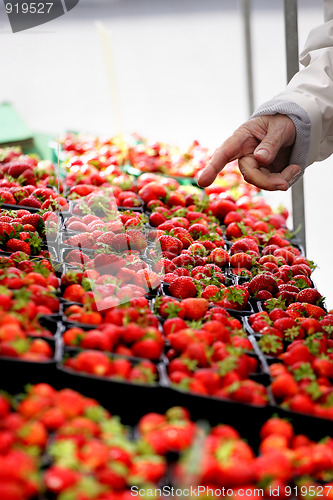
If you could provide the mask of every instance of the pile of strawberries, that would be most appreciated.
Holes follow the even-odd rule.
[[[185,397],[191,410],[205,400],[219,411],[235,412],[242,404],[261,412],[274,411],[316,416],[326,421],[333,420],[333,311],[328,310],[312,279],[314,264],[303,255],[302,248],[287,227],[288,212],[283,209],[276,213],[230,166],[221,182],[204,190],[180,183],[176,178],[163,176],[163,165],[182,165],[178,173],[191,172],[190,163],[199,172],[207,153],[196,143],[184,156],[170,155],[171,149],[160,145],[150,145],[141,139],[125,145],[120,137],[107,141],[67,137],[64,142],[64,180],[60,183],[51,162],[41,162],[14,149],[0,150],[0,345],[0,361],[22,360],[42,366],[54,362],[54,372],[69,382],[89,380],[96,384],[109,384],[110,390],[126,387],[135,396],[143,387],[149,398]],[[207,461],[197,475],[198,484],[256,485],[265,480],[265,464],[270,471],[271,458],[256,457],[234,433],[231,447],[229,432],[224,428],[207,436]],[[87,465],[88,455],[94,457],[95,444],[81,450],[82,443],[75,439],[66,445],[67,455],[75,461],[75,476],[70,476],[67,496],[56,490],[52,478],[46,489],[63,499],[84,498],[83,490],[92,482],[90,498],[110,500],[101,485],[99,465]],[[287,438],[270,438],[261,453],[280,450],[277,459],[289,474],[276,476],[277,484],[287,484],[299,475],[294,456],[296,449],[310,444],[298,438],[295,445],[289,428]],[[158,439],[150,435],[151,422],[147,427],[150,449],[157,453],[160,474],[151,479],[152,462],[141,464],[145,481],[157,484],[166,473],[165,454],[177,449],[177,443],[160,453]],[[215,461],[226,452],[238,457],[239,479]],[[121,499],[128,495],[128,471],[133,465],[132,458],[126,462],[126,473],[112,494]],[[193,427],[182,409],[179,418],[191,432],[184,437],[184,448],[193,444]],[[57,449],[71,432],[54,440],[54,465],[48,471],[68,464],[58,459]],[[320,465],[308,470],[316,481],[328,479]],[[186,460],[173,469],[180,482],[186,477]],[[28,381],[29,373],[20,373],[19,363],[17,370],[23,384]],[[108,478],[116,474],[117,466],[102,473]],[[99,440],[104,431],[95,429],[91,438]],[[58,414],[45,400],[40,406]],[[83,421],[84,432],[91,427]],[[42,454],[49,445],[43,443]]]
[[[178,178],[185,178],[190,182],[197,177],[211,157],[211,151],[195,140],[185,149],[181,149],[177,146],[155,141],[154,143],[137,134],[129,135],[125,137],[116,137],[104,139],[97,137],[86,137],[82,135],[67,134],[60,139],[61,151],[61,159],[66,161],[66,169],[68,173],[66,181],[69,186],[87,184],[99,186],[105,182],[105,178],[115,177],[119,184],[119,177],[123,176],[124,172],[137,175],[141,173],[155,173]],[[224,170],[220,176],[221,184],[227,189],[236,188],[243,192],[243,190],[255,194],[258,190],[252,186],[245,185],[238,169],[237,162],[231,162]],[[75,175],[79,167],[81,175]]]
[[[140,419],[131,421],[132,428],[125,426],[120,419],[101,406],[95,399],[88,398],[70,389],[55,390],[51,385],[41,383],[29,387],[19,398],[0,394],[0,496],[2,500],[25,500],[41,498],[88,500],[128,500],[140,489],[145,495],[160,498],[172,488],[192,488],[195,496],[206,498],[206,489],[210,487],[212,498],[218,498],[217,489],[230,488],[235,499],[242,498],[245,490],[250,498],[256,498],[259,491],[261,498],[271,498],[271,491],[280,492],[279,498],[289,498],[292,491],[299,491],[296,498],[304,498],[306,491],[326,492],[323,496],[331,497],[331,473],[333,465],[333,440],[329,437],[318,442],[295,432],[290,422],[276,417],[267,420],[256,435],[251,436],[251,445],[239,433],[236,426],[221,424],[212,427],[200,425],[192,420],[188,411],[182,407],[171,407],[164,414],[155,412],[143,413]]]

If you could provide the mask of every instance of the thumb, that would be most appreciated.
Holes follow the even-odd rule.
[[[274,134],[269,131],[265,137],[262,141],[257,147],[254,152],[254,156],[258,163],[263,164],[271,164],[276,157],[281,147],[281,143],[278,137]]]
[[[293,125],[290,119],[285,116],[280,116],[276,115],[273,117],[267,117],[268,120],[266,124],[267,132],[261,142],[254,151],[254,156],[258,163],[265,165],[271,164],[276,157],[281,147],[288,146],[292,144],[294,137]]]

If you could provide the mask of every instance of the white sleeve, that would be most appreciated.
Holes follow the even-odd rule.
[[[294,123],[296,128],[296,140],[289,163],[298,163],[303,169],[315,161],[323,160],[333,153],[333,18],[310,32],[305,47],[300,56],[300,62],[304,67],[291,80],[284,91],[275,96],[272,100],[260,106],[252,116],[280,113],[288,115]],[[328,9],[325,10],[325,19],[333,15],[333,1],[327,3]]]

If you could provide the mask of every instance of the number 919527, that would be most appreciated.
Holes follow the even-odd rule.
[[[7,14],[49,14],[53,6],[53,2],[42,2],[30,3],[24,2],[22,3],[6,3],[5,6]]]

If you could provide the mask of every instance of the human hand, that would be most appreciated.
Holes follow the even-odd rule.
[[[261,189],[270,190],[287,190],[293,181],[301,171],[301,166],[293,164],[289,165],[289,159],[296,135],[295,125],[285,114],[259,116],[249,120],[239,127],[221,146],[217,148],[210,161],[202,172],[198,180],[198,185],[202,187],[209,186],[226,164],[233,160],[238,159],[239,168],[245,180]]]

